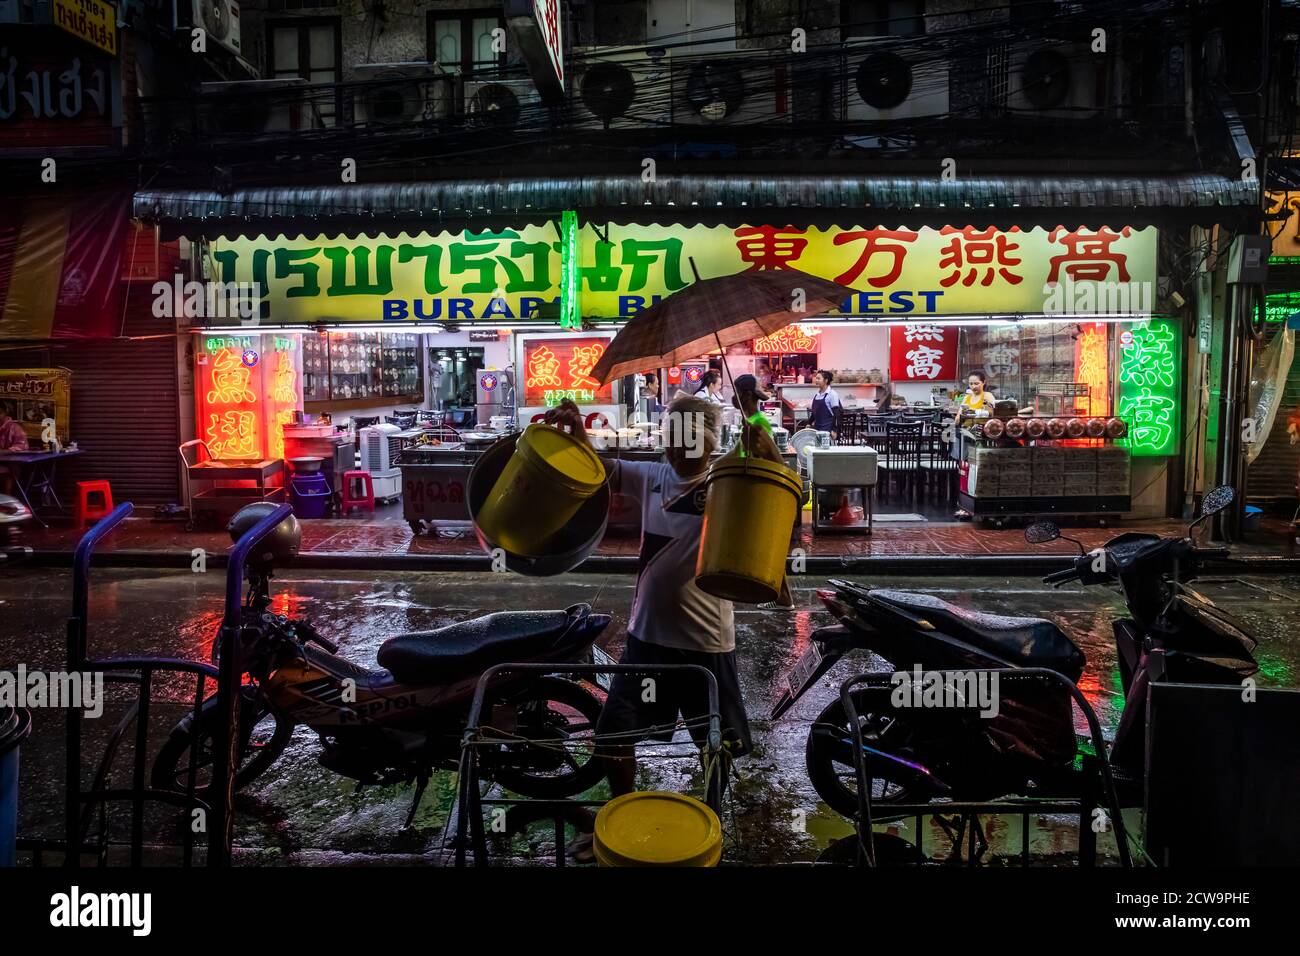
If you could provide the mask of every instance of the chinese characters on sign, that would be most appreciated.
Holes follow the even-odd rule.
[[[573,338],[529,339],[524,346],[524,407],[553,407],[566,398],[581,404],[612,404],[612,384],[601,385],[590,373],[603,354],[608,344],[607,338]]]
[[[292,336],[247,336],[211,337],[200,341],[202,348],[196,370],[196,409],[199,437],[205,441],[213,459],[253,459],[284,457],[283,425],[292,422],[294,410],[302,408],[302,401],[296,341]],[[248,361],[250,354],[258,357],[256,361]]]
[[[580,305],[582,319],[626,319],[688,285],[692,260],[703,279],[753,270],[792,269],[835,280],[858,290],[841,305],[841,313],[923,321],[930,315],[1043,313],[1054,288],[1068,283],[1122,288],[1155,281],[1156,229],[984,229],[950,226],[940,228],[805,228],[764,224],[734,226],[584,223],[558,240],[553,226],[540,224],[490,231],[347,238],[339,236],[215,239],[211,253],[216,275],[223,282],[255,283],[268,290],[264,320],[275,323],[312,322],[327,314],[332,320],[367,322],[458,321],[500,323],[562,314],[561,307]],[[1088,302],[1133,301],[1133,297],[1093,294]]]
[[[1132,456],[1160,456],[1178,453],[1180,420],[1179,369],[1181,336],[1175,324],[1170,320],[1157,319],[1134,327],[1120,335],[1119,396],[1117,415],[1128,424],[1129,438],[1115,442],[1130,448]]]
[[[958,329],[950,326],[915,324],[890,326],[890,378],[895,381],[949,382],[957,379],[957,357]]]
[[[813,327],[791,325],[770,335],[754,339],[752,345],[753,354],[779,354],[821,353],[821,330]]]

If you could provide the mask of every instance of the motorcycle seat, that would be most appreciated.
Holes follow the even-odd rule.
[[[1082,652],[1056,624],[1041,618],[1005,616],[974,611],[951,604],[932,595],[874,588],[869,593],[871,600],[930,622],[937,629],[1019,667],[1043,667],[1058,671],[1073,681],[1078,681],[1086,660]]]
[[[387,640],[378,648],[377,661],[401,683],[437,683],[484,670],[493,664],[508,661],[527,661],[551,648],[570,623],[570,616],[563,610],[497,612],[431,630],[401,634]]]

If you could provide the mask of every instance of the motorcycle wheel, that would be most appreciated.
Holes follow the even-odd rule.
[[[292,737],[293,725],[291,721],[273,712],[265,700],[245,686],[241,702],[240,726],[242,738],[240,765],[236,775],[236,790],[242,788],[264,773],[284,751]],[[191,711],[178,723],[161,749],[152,769],[151,784],[152,788],[184,792],[188,785],[190,751],[195,735],[192,729],[195,715]],[[217,697],[213,695],[203,702],[199,714],[199,751],[195,786],[197,797],[210,803],[213,747],[220,721]]]
[[[552,677],[543,677],[533,682],[512,701],[518,717],[514,733],[518,736],[540,741],[551,741],[550,748],[561,747],[562,751],[552,766],[536,768],[510,765],[507,757],[494,760],[495,780],[508,789],[523,796],[544,799],[557,799],[578,794],[596,785],[604,777],[604,766],[595,754],[595,727],[602,708],[602,702],[584,687],[571,681]],[[515,748],[515,752],[524,757],[531,748]],[[578,757],[584,753],[586,760],[580,763]]]
[[[807,773],[815,791],[829,807],[844,816],[854,819],[859,811],[856,776],[851,754],[816,732],[818,725],[836,729],[847,736],[851,733],[841,702],[837,698],[821,712],[810,729],[805,752]],[[864,733],[864,740],[870,747],[899,754],[913,738],[913,727],[893,714],[873,713],[865,694],[854,693],[854,701]],[[894,779],[891,775],[888,763],[877,765],[873,782],[872,805],[909,802],[912,795],[901,775]]]

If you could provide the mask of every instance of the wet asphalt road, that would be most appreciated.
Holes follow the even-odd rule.
[[[815,628],[832,622],[812,590],[824,581],[804,576],[794,580],[797,609],[791,613],[738,608],[737,633],[743,693],[754,733],[756,752],[739,762],[726,812],[727,860],[740,863],[782,863],[816,859],[828,843],[851,832],[845,820],[821,803],[807,780],[803,752],[809,724],[834,697],[840,680],[866,670],[889,670],[881,659],[860,653],[843,661],[780,722],[766,719],[785,673]],[[579,575],[543,580],[485,573],[287,573],[275,580],[276,610],[308,618],[354,662],[372,666],[378,645],[398,632],[428,629],[498,609],[555,608],[585,601],[614,619],[599,644],[616,657],[621,651],[634,583],[632,575]],[[437,859],[455,794],[452,774],[435,775],[411,833],[398,832],[411,798],[406,786],[371,788],[354,795],[354,784],[317,765],[315,735],[300,727],[287,753],[238,799],[236,839],[245,862],[282,863],[425,862]],[[90,634],[92,656],[141,653],[206,659],[221,613],[224,573],[195,574],[161,570],[102,570],[93,581]],[[1090,663],[1081,684],[1109,734],[1122,703],[1109,624],[1123,606],[1112,591],[1074,587],[1054,590],[1025,578],[890,578],[882,586],[923,591],[970,608],[995,613],[1044,615],[1062,627],[1086,653]],[[19,568],[0,578],[0,668],[61,669],[72,578],[65,572]],[[1260,640],[1261,684],[1294,686],[1300,678],[1300,576],[1256,576],[1202,580],[1200,590],[1240,618]],[[60,833],[64,722],[60,711],[37,711],[33,736],[24,748],[20,835],[56,839]],[[700,793],[698,764],[690,744],[642,746],[640,787]],[[161,687],[151,726],[151,746],[157,748],[186,707],[186,690],[178,684]],[[1069,820],[1037,820],[1032,844],[1045,857],[1070,853],[1076,836]],[[538,824],[500,849],[512,858],[545,860],[551,851],[552,828]],[[113,690],[105,719],[89,722],[85,752],[96,759],[125,695]],[[990,825],[995,848],[1019,849],[1019,823]],[[150,839],[169,844],[172,821],[151,813]]]

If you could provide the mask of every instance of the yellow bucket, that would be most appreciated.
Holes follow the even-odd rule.
[[[543,553],[548,541],[564,528],[586,501],[602,487],[606,476],[603,463],[585,441],[545,424],[537,423],[529,426],[518,438],[513,454],[493,486],[477,516],[477,522],[484,535],[511,554],[536,555]]]
[[[706,592],[717,597],[743,603],[759,603],[777,600],[784,576],[790,536],[802,497],[802,484],[797,474],[783,465],[750,457],[740,458],[728,456],[710,468],[701,545],[698,555],[695,583]]]
[[[722,831],[719,819],[709,806],[689,796],[667,792],[644,791],[625,794],[602,806],[595,821],[593,848],[598,865],[613,867],[663,866],[694,867],[715,867],[720,860],[722,849]]]

